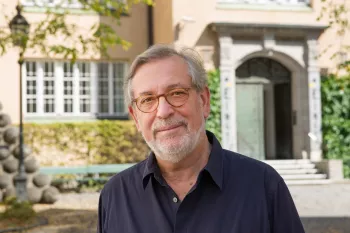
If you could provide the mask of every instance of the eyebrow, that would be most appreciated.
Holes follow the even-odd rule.
[[[184,88],[184,85],[179,83],[175,83],[177,84],[172,84],[166,87],[166,91],[176,88]],[[140,93],[139,92],[139,96],[144,95],[151,95],[155,94],[151,91],[145,91]]]

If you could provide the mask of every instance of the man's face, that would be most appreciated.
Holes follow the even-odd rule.
[[[145,140],[159,158],[173,162],[178,162],[185,156],[193,151],[197,145],[201,134],[205,134],[205,120],[208,116],[210,111],[210,104],[209,106],[210,95],[207,87],[203,91],[199,93],[193,88],[189,89],[189,96],[185,104],[180,107],[173,107],[166,101],[164,97],[160,97],[158,107],[155,111],[148,113],[141,112],[134,103],[129,109],[138,129],[142,134]],[[158,95],[166,93],[176,88],[188,88],[192,87],[191,77],[188,74],[188,66],[182,58],[175,56],[167,58],[161,59],[145,64],[138,68],[132,82],[132,87],[135,99],[144,94],[151,94]]]

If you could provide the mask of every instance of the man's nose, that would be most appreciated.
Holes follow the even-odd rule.
[[[173,105],[172,107],[166,100],[163,96],[159,98],[159,102],[157,110],[157,117],[162,118],[167,118],[174,113]]]

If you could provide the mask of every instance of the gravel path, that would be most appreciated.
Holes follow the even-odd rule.
[[[350,233],[350,182],[345,182],[340,184],[301,186],[288,186],[292,195],[304,225],[306,233]],[[35,208],[45,215],[49,216],[54,215],[49,219],[50,225],[39,229],[34,229],[27,233],[85,233],[96,232],[98,199],[99,193],[85,193],[81,194],[71,193],[61,195],[59,200],[53,205],[36,205]]]

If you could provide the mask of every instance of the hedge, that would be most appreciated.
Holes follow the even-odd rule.
[[[100,121],[77,123],[64,123],[42,124],[25,124],[24,129],[24,134],[25,142],[33,149],[35,153],[40,155],[40,150],[43,145],[56,149],[60,151],[76,155],[80,158],[86,159],[91,164],[118,163],[129,163],[142,161],[147,156],[149,151],[147,146],[142,137],[138,132],[132,121],[120,121],[104,120]]]
[[[344,163],[344,176],[350,179],[350,75],[340,78],[332,74],[322,78],[321,92],[322,94],[322,120],[323,142],[323,151],[325,158],[332,159],[342,159]]]

